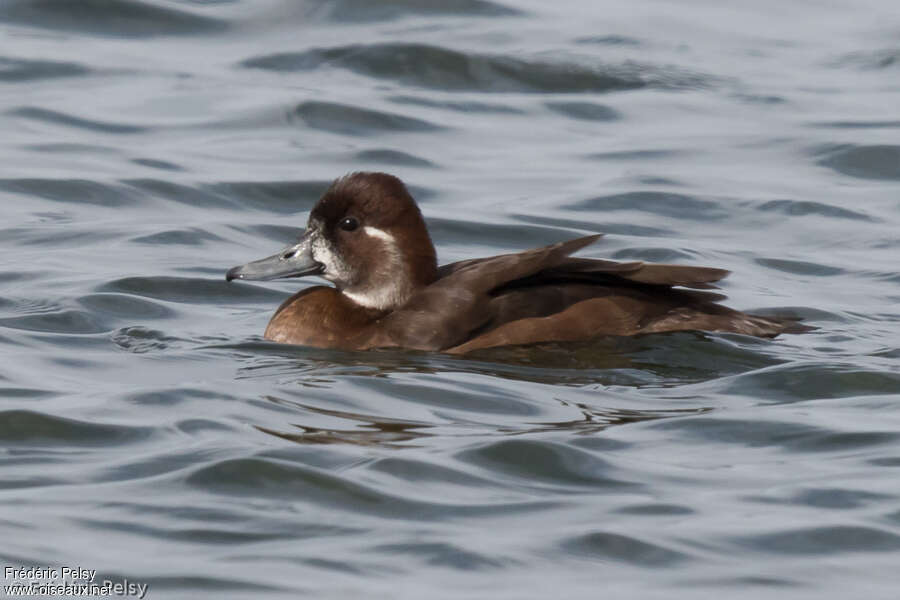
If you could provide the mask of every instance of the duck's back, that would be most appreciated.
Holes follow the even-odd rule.
[[[701,290],[716,287],[712,284],[726,276],[728,271],[713,268],[636,262],[627,263],[570,257],[571,253],[596,240],[598,236],[590,236],[518,254],[463,261],[440,267],[438,280],[393,316],[396,320],[395,330],[404,338],[403,346],[413,339],[428,340],[426,349],[460,353],[497,346],[584,340],[605,335],[630,335],[685,330],[725,331],[765,337],[806,329],[791,320],[748,315],[716,303],[725,296]]]

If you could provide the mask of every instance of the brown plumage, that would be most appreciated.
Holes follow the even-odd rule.
[[[602,237],[594,235],[511,254],[461,261],[435,269],[434,250],[418,209],[400,180],[386,174],[356,173],[336,181],[310,215],[310,226],[300,243],[271,258],[230,270],[227,278],[258,279],[318,272],[335,282],[336,287],[319,286],[303,290],[283,303],[267,326],[265,337],[274,341],[359,350],[384,347],[398,347],[460,354],[496,346],[583,340],[606,335],[622,336],[685,330],[732,332],[764,337],[809,330],[795,320],[751,315],[716,304],[725,296],[706,291],[729,273],[725,269],[579,258],[570,255]],[[284,264],[300,252],[309,252],[302,267],[286,270]],[[277,275],[265,270],[280,257]]]

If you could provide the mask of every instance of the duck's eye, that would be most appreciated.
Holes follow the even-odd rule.
[[[346,217],[339,222],[340,228],[346,231],[353,231],[357,229],[359,225],[358,220],[354,217]]]

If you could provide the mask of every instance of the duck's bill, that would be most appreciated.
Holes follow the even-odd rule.
[[[284,249],[275,255],[232,268],[226,274],[226,280],[231,281],[236,279],[245,280],[269,280],[319,274],[323,271],[323,265],[314,260],[311,251],[311,242],[309,234],[304,234],[299,242]]]

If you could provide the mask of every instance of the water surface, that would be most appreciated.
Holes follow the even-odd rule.
[[[4,251],[0,269],[0,524],[4,566],[79,566],[150,585],[149,598],[521,598],[566,597],[894,598],[900,582],[900,343],[900,111],[900,9],[887,0],[747,4],[705,2],[369,1],[11,0],[0,4],[0,214]],[[293,237],[329,181],[352,170],[385,170],[404,178],[422,206],[443,262],[522,249],[595,232],[608,234],[586,256],[718,266],[734,272],[722,287],[736,309],[796,313],[819,330],[769,341],[733,335],[682,333],[554,347],[498,350],[464,358],[403,351],[350,353],[274,345],[259,337],[278,302],[309,282],[225,283],[225,269],[271,253]]]

